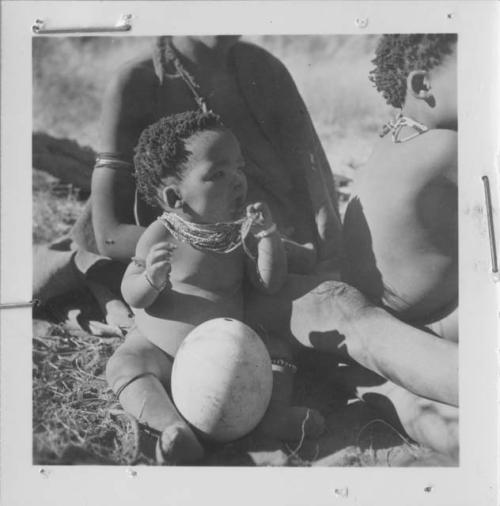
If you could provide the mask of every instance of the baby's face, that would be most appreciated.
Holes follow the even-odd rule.
[[[233,220],[241,215],[246,201],[247,189],[246,177],[243,171],[244,167],[244,161],[238,141],[229,130],[211,130],[195,134],[186,141],[186,148],[190,155],[178,187],[184,204],[188,207],[194,221],[205,223],[213,223]]]
[[[457,129],[458,114],[457,113],[457,62],[456,45],[452,53],[444,57],[441,64],[430,70],[429,74],[431,86],[431,91],[435,98],[436,102],[434,113],[437,121],[437,126],[441,128]]]

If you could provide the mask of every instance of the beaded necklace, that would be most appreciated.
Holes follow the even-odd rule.
[[[153,61],[155,69],[161,83],[163,83],[164,76],[167,72],[166,69],[167,63],[171,63],[176,71],[174,75],[180,77],[184,82],[188,88],[198,106],[203,113],[210,111],[207,101],[199,92],[200,86],[195,79],[186,69],[181,62],[178,53],[171,43],[171,37],[160,37],[153,57]]]
[[[387,133],[392,132],[392,139],[394,143],[401,143],[412,139],[428,131],[430,129],[423,124],[409,117],[403,115],[400,111],[395,119],[385,124],[380,135],[382,137],[386,135]],[[414,129],[414,132],[403,138],[400,137],[401,132],[404,127],[409,127]]]
[[[230,222],[223,222],[211,224],[203,224],[191,222],[184,219],[175,213],[165,211],[157,218],[173,236],[178,240],[188,244],[194,248],[203,251],[207,251],[225,254],[232,252],[242,245],[245,252],[252,258],[253,257],[247,248],[245,241],[255,217],[249,216]]]

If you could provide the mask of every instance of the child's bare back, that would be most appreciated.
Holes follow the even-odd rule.
[[[370,79],[389,105],[399,111],[395,119],[385,125],[383,135],[366,165],[358,173],[353,198],[348,207],[345,218],[346,265],[343,270],[344,278],[378,303],[390,308],[400,318],[419,326],[438,322],[442,326],[447,317],[447,329],[432,329],[442,336],[457,340],[458,276],[457,155],[457,101],[456,36],[452,34],[431,34],[412,36],[395,34],[382,36],[377,47]],[[450,315],[454,315],[452,325],[448,325]]]
[[[368,163],[361,170],[355,189],[355,196],[348,206],[345,219],[345,233],[348,263],[344,272],[346,280],[376,300],[383,303],[408,320],[425,323],[435,320],[454,309],[457,303],[458,284],[457,203],[457,133],[451,130],[433,129],[407,142],[395,143],[387,136],[380,141]]]

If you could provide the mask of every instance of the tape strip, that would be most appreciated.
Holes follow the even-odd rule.
[[[33,33],[37,35],[70,33],[92,33],[115,32],[123,32],[130,31],[132,28],[131,20],[133,15],[127,14],[121,16],[115,26],[100,26],[78,27],[47,28],[44,21],[37,18],[32,26]]]
[[[39,299],[32,299],[34,300],[23,302],[24,301],[14,302],[0,303],[0,309],[4,309],[24,307],[31,307],[35,306],[39,303]]]
[[[483,176],[482,179],[484,187],[485,199],[486,211],[488,227],[490,244],[490,250],[492,267],[492,271],[495,275],[498,274],[498,261],[495,235],[493,217],[493,210],[492,206],[490,185],[488,176]]]

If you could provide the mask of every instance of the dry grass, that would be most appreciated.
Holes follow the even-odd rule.
[[[109,410],[116,403],[102,376],[107,358],[117,343],[110,341],[106,342],[96,337],[67,330],[62,324],[45,327],[44,335],[37,335],[33,342],[33,402],[34,462],[42,464],[67,463],[119,463],[124,460],[127,453],[119,442],[126,440],[126,429],[110,416]]]

